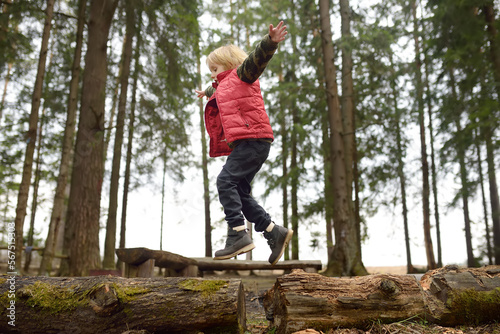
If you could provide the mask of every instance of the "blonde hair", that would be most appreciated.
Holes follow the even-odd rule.
[[[209,67],[214,64],[218,64],[223,66],[225,70],[229,70],[237,68],[247,58],[247,54],[243,50],[236,46],[231,44],[231,45],[222,46],[213,51],[208,55],[206,63]]]

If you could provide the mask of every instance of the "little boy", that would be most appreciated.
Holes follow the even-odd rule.
[[[256,201],[251,195],[251,182],[267,158],[274,138],[268,115],[267,115],[258,79],[276,51],[279,42],[283,41],[287,33],[282,21],[275,27],[269,25],[269,32],[250,55],[233,45],[223,46],[213,51],[206,59],[214,83],[204,91],[195,91],[200,99],[204,96],[209,98],[205,110],[205,125],[210,138],[210,157],[228,156],[226,163],[217,178],[217,187],[220,201],[224,209],[228,226],[228,232],[225,248],[215,252],[215,260],[227,259],[252,250],[255,246],[245,227],[245,218],[255,224],[255,230],[263,233],[271,249],[269,261],[273,265],[278,262],[292,237],[293,231],[272,222],[270,216]]]

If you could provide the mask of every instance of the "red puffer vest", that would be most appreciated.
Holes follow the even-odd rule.
[[[251,84],[245,83],[238,77],[236,69],[220,73],[217,77],[219,84],[215,92],[210,98],[205,109],[205,125],[210,138],[210,156],[213,157],[229,155],[232,150],[228,144],[240,139],[259,139],[263,138],[274,140],[273,131],[271,127],[268,115],[267,115],[258,80]]]

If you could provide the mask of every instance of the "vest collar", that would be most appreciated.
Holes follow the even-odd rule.
[[[233,70],[232,68],[231,70],[227,70],[218,74],[217,77],[217,82],[220,84],[224,78],[226,78]]]

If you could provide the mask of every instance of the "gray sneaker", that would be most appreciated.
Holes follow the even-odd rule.
[[[246,231],[246,229],[241,231],[236,231],[229,227],[228,231],[226,243],[224,249],[215,252],[214,260],[218,260],[229,259],[238,255],[244,253],[248,252],[255,248],[252,240]]]
[[[272,252],[269,258],[269,262],[273,265],[277,263],[283,254],[285,249],[287,246],[293,235],[293,230],[285,228],[281,226],[275,225],[273,229],[269,232],[265,231],[264,236],[267,240]]]

